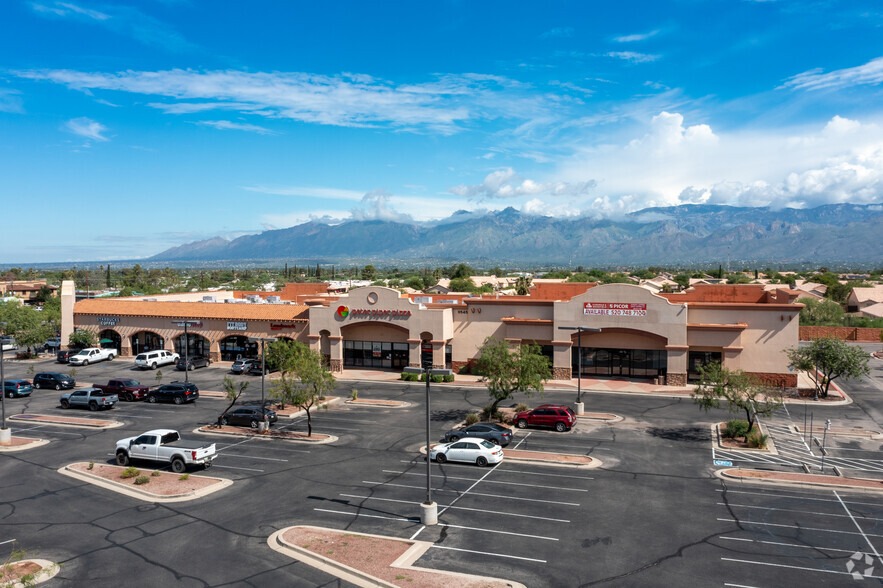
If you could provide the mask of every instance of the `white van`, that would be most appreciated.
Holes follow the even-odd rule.
[[[135,359],[135,367],[143,369],[155,369],[160,366],[177,363],[179,358],[179,354],[164,350],[158,350],[138,354]]]

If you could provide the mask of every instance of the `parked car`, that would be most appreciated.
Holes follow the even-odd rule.
[[[524,428],[528,426],[551,427],[557,431],[562,432],[569,430],[576,422],[576,416],[569,407],[562,405],[541,405],[530,411],[519,413],[515,416],[514,421],[519,428]]]
[[[83,349],[74,355],[70,356],[69,363],[73,365],[78,365],[87,366],[91,363],[107,360],[111,362],[118,353],[116,349],[98,348],[89,348]]]
[[[477,423],[469,426],[449,431],[445,433],[445,442],[454,442],[464,438],[481,438],[492,442],[503,447],[507,446],[512,440],[512,431],[508,428],[495,423]]]
[[[111,379],[104,385],[94,384],[94,387],[102,390],[106,392],[115,394],[122,400],[129,402],[146,398],[149,388],[132,379]]]
[[[199,397],[198,389],[194,386],[186,386],[182,383],[171,383],[162,385],[148,392],[146,400],[151,403],[162,402],[172,402],[179,405],[188,402],[194,401]]]
[[[9,336],[0,336],[0,351],[4,351],[17,349],[17,345],[13,337]]]
[[[156,350],[138,354],[135,359],[135,367],[143,369],[156,369],[161,366],[178,363],[179,358],[179,354],[164,350]]]
[[[447,461],[456,461],[474,463],[479,466],[499,463],[503,458],[503,452],[501,448],[490,441],[477,439],[433,445],[430,449],[430,458],[441,464]]]
[[[270,424],[277,422],[278,418],[276,412],[270,409],[266,408],[262,410],[260,406],[251,406],[247,407],[242,407],[228,412],[220,418],[222,425],[245,426],[249,426],[254,429],[257,429],[262,419],[262,411],[266,418],[267,422]]]
[[[200,356],[192,356],[188,358],[181,357],[177,360],[176,369],[190,371],[196,368],[205,367],[209,366],[211,362],[208,358]]]
[[[103,408],[112,408],[118,401],[117,395],[113,394],[108,394],[97,388],[85,388],[61,395],[60,401],[61,407],[65,409],[73,407],[88,407],[91,411],[96,411]]]
[[[80,349],[69,349],[67,350],[62,350],[58,351],[56,355],[56,359],[58,363],[70,363],[70,358],[78,353],[79,353]]]
[[[44,342],[43,347],[44,351],[50,351],[54,352],[58,350],[61,346],[61,337],[53,337]]]
[[[186,441],[181,439],[178,431],[166,429],[159,429],[146,432],[136,437],[127,438],[117,441],[115,453],[117,465],[128,466],[134,459],[169,463],[174,473],[183,473],[189,465],[200,465],[207,469],[212,466],[212,461],[216,455],[215,444],[202,441]]]
[[[248,373],[252,375],[261,375],[262,371],[262,363],[260,360],[256,360],[249,368]],[[265,368],[263,373],[266,374],[278,371],[276,367],[269,362],[264,362],[264,366]]]
[[[261,363],[259,359],[240,359],[234,361],[231,367],[231,373],[237,374],[241,374],[247,372],[255,362]]]
[[[20,379],[14,379],[12,380],[4,380],[4,393],[7,398],[29,396],[32,391],[32,385],[28,380]]]
[[[72,378],[63,374],[55,372],[43,372],[35,374],[33,381],[33,387],[38,389],[47,388],[58,390],[65,389],[71,389],[75,387],[76,381]]]

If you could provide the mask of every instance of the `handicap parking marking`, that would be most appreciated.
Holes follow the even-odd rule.
[[[487,480],[486,483],[512,485],[534,488],[551,489],[564,491],[583,492],[588,492],[589,490],[585,489],[542,485],[514,482],[494,480]],[[473,478],[469,478],[443,475],[441,474],[435,474],[431,476],[448,480],[469,481],[480,481]],[[426,473],[414,472],[406,472],[390,470],[381,470],[385,473],[416,476],[421,476],[425,477]]]

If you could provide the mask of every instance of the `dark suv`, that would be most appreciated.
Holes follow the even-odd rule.
[[[69,349],[67,350],[62,350],[57,352],[56,359],[58,363],[70,363],[70,357],[79,353],[80,349]]]
[[[211,362],[208,358],[199,356],[193,356],[188,358],[180,357],[177,363],[176,368],[179,370],[185,370],[189,371],[197,368],[209,366]]]
[[[33,387],[38,389],[45,388],[49,388],[57,390],[66,389],[71,389],[75,387],[76,383],[74,379],[68,376],[59,373],[51,372],[37,373],[33,379]]]
[[[515,416],[514,421],[518,428],[524,428],[528,426],[553,427],[556,431],[563,432],[569,430],[576,422],[576,416],[569,407],[561,405],[542,405],[530,411],[519,413]]]
[[[222,425],[241,426],[249,426],[254,429],[257,429],[259,424],[263,417],[262,414],[266,416],[268,424],[276,423],[278,419],[276,412],[270,409],[266,408],[262,410],[260,406],[249,406],[235,409],[226,413],[220,419]]]
[[[197,387],[193,384],[177,383],[172,383],[159,386],[155,389],[148,392],[146,399],[149,403],[164,402],[173,402],[178,405],[188,402],[195,401],[199,395]]]

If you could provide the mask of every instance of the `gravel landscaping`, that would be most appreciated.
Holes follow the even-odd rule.
[[[68,469],[90,476],[94,476],[118,485],[156,496],[167,497],[185,495],[225,482],[221,479],[197,475],[181,474],[145,469],[141,469],[141,475],[147,476],[149,482],[141,485],[136,485],[137,476],[122,479],[121,475],[126,468],[119,466],[103,464],[94,464],[91,470],[87,462],[79,462],[67,466]],[[160,475],[154,476],[154,471]]]

